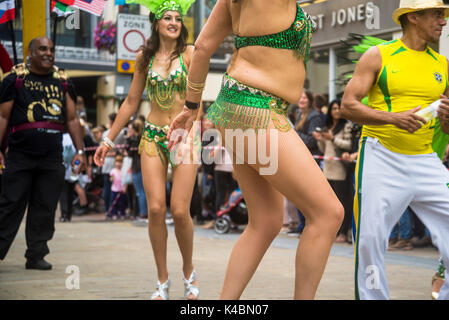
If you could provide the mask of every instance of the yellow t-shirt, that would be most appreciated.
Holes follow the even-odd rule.
[[[370,107],[376,110],[391,112],[403,112],[419,106],[424,108],[440,98],[440,94],[444,94],[448,84],[448,67],[446,58],[428,47],[425,51],[416,51],[406,47],[402,41],[399,39],[378,45],[382,59],[382,66],[376,83],[370,90],[368,95]],[[412,134],[393,125],[363,125],[362,137],[366,136],[376,138],[387,148],[394,152],[411,155],[433,153],[432,144],[436,119],[434,119]]]

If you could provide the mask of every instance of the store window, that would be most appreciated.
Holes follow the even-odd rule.
[[[122,5],[118,6],[119,13],[131,14],[135,14],[139,15],[140,13],[140,5],[136,4],[125,4],[127,5]]]
[[[351,38],[348,34],[348,38],[333,46],[337,60],[336,73],[335,79],[331,79],[335,86],[336,95],[341,98],[347,85],[351,78],[356,66],[355,62],[359,60],[362,54],[355,52],[352,48],[352,46],[358,43],[358,40]],[[329,77],[329,61],[330,47],[325,47],[327,48],[313,49],[312,48],[309,63],[307,64],[306,81],[305,87],[315,93],[320,94],[328,93],[330,80]],[[385,40],[392,40],[392,33],[388,33],[386,34],[375,36]]]

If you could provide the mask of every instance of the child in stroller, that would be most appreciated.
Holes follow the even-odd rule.
[[[217,214],[217,218],[215,221],[214,229],[217,233],[221,234],[228,233],[231,227],[236,227],[239,225],[246,225],[248,222],[248,213],[246,205],[242,194],[240,188],[238,188],[232,192],[229,198],[225,205],[221,207]]]

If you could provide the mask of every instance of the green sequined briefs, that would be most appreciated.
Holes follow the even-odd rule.
[[[170,152],[168,149],[168,145],[167,134],[169,129],[168,125],[161,127],[146,121],[139,146],[139,155],[144,151],[151,157],[159,156],[163,164],[166,164],[166,159],[168,159],[170,163],[173,167],[173,164],[170,158]]]
[[[226,129],[256,129],[267,129],[271,117],[276,128],[281,131],[288,131],[291,127],[285,116],[289,105],[289,103],[280,98],[258,89],[250,87],[241,83],[228,75],[224,73],[220,92],[215,102],[208,108],[207,117],[216,125]],[[281,116],[277,118],[276,114]]]
[[[299,4],[297,4],[297,13],[294,22],[288,29],[278,33],[269,35],[243,37],[235,36],[235,45],[236,49],[248,46],[264,46],[274,48],[294,50],[295,56],[303,59],[305,64],[308,60],[310,55],[310,50],[312,33],[316,31],[316,27],[310,16],[303,11]]]

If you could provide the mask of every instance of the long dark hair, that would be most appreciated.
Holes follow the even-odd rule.
[[[149,15],[149,19],[151,23],[151,36],[147,40],[145,44],[141,48],[143,55],[143,59],[140,66],[144,71],[149,64],[152,57],[156,54],[160,47],[160,41],[159,34],[157,30],[158,20],[156,20],[155,14],[151,12]],[[177,40],[176,49],[173,51],[168,69],[170,68],[172,62],[181,55],[182,52],[184,52],[187,46],[188,31],[183,22],[182,22],[180,35]]]
[[[333,125],[332,108],[334,104],[336,104],[340,107],[341,106],[341,102],[339,99],[335,99],[329,103],[329,105],[326,116],[325,122],[325,126],[330,129]],[[344,127],[347,121],[346,119],[340,118],[338,122],[332,131],[333,135],[335,135],[341,131]]]
[[[301,112],[301,115],[299,120],[295,127],[296,132],[297,131],[301,130],[305,123],[307,119],[308,115],[312,109],[313,105],[314,98],[313,93],[307,90],[304,92],[308,99],[308,106],[307,110]]]

